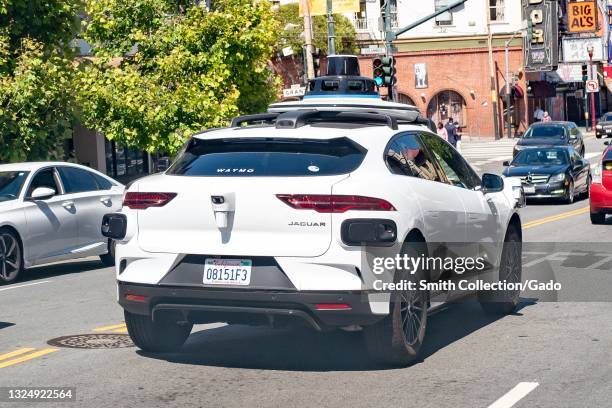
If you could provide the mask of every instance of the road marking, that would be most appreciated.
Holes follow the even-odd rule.
[[[21,357],[10,360],[0,363],[0,369],[27,361],[36,358],[58,351],[60,350],[56,348],[46,348],[48,349],[43,349]]]
[[[575,210],[555,215],[525,223],[522,226],[523,229],[527,229],[531,228],[548,223],[556,221],[577,215],[586,213],[590,211],[590,207],[586,207],[580,208]]]
[[[110,331],[113,333],[119,333],[124,334],[128,333],[128,332],[127,328],[123,328],[119,329]]]
[[[14,289],[30,286],[42,284],[52,282],[49,280],[45,281],[42,281],[25,284],[20,285],[16,285],[7,287],[0,289],[0,291],[4,291]]]
[[[36,350],[33,348],[23,348],[4,354],[0,355],[0,361],[4,360],[23,354]]]
[[[519,401],[532,391],[540,384],[536,382],[522,382],[518,384],[511,390],[493,403],[487,408],[511,408]]]
[[[93,331],[98,332],[106,331],[110,331],[118,329],[122,329],[126,328],[126,324],[124,323],[120,323],[122,324],[118,324],[100,327],[98,328],[94,328]]]

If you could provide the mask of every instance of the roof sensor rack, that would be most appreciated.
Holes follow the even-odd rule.
[[[230,127],[240,127],[246,125],[264,122],[271,124],[274,122],[279,115],[279,113],[275,112],[264,113],[247,115],[240,116],[232,119]]]
[[[276,129],[292,129],[300,127],[310,123],[334,123],[341,122],[364,123],[380,123],[385,125],[394,130],[398,129],[397,119],[390,115],[374,112],[329,111],[309,110],[296,110],[280,114],[276,121]]]

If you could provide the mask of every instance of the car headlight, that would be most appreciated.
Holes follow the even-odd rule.
[[[603,129],[603,126],[598,124],[597,126],[596,124],[596,129],[601,129],[599,130]]]
[[[519,208],[525,207],[526,203],[526,199],[523,188],[522,186],[512,186],[512,189],[513,197],[515,200],[515,205],[518,209]]]
[[[553,175],[549,178],[549,182],[555,182],[564,181],[566,176],[565,173],[559,173]]]

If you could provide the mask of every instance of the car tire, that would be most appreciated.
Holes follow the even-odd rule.
[[[139,315],[124,311],[125,320],[129,335],[135,345],[144,351],[151,352],[170,352],[179,350],[183,345],[187,339],[192,329],[193,324],[180,325],[171,321],[153,321],[151,316]]]
[[[520,283],[522,279],[522,241],[519,232],[516,227],[512,226],[507,231],[500,260],[500,265],[497,276],[490,280],[499,282]],[[477,293],[478,300],[482,308],[488,313],[498,315],[505,315],[514,312],[520,300],[520,290],[502,290],[479,291]]]
[[[599,139],[601,139],[602,135],[600,134],[596,134],[596,138]]]
[[[16,280],[23,270],[23,257],[21,243],[16,233],[10,229],[4,228],[0,228],[0,285],[14,282]]]
[[[571,181],[565,193],[563,200],[566,204],[573,204],[575,199],[575,185],[573,181]]]
[[[375,362],[391,366],[407,366],[416,360],[424,339],[427,321],[427,308],[429,304],[429,292],[419,288],[419,281],[426,278],[425,270],[420,270],[413,274],[406,270],[395,270],[394,283],[404,280],[416,282],[416,290],[395,291],[391,293],[390,312],[384,319],[373,325],[365,327],[364,332],[369,355]],[[402,249],[402,253],[412,257],[421,255],[426,247],[424,242],[406,242]]]
[[[115,255],[116,241],[114,240],[109,240],[108,245],[108,253],[106,254],[100,255],[100,259],[104,266],[108,267],[115,266]]]
[[[589,175],[587,179],[587,181],[584,194],[584,198],[587,199],[590,197],[590,187],[592,180],[591,176]]]
[[[605,213],[595,212],[591,212],[590,215],[590,219],[592,224],[598,225],[606,223],[605,222],[605,217],[606,219]]]

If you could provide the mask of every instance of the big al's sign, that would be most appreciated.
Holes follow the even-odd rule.
[[[582,1],[578,2],[576,1],[568,2],[567,7],[567,16],[569,31],[573,33],[589,32],[593,32],[597,31],[597,9],[596,2],[594,0],[590,1]]]
[[[558,4],[556,0],[522,0],[524,19],[528,20],[531,30],[531,34],[526,37],[524,49],[525,51],[525,72],[543,72],[556,70],[558,63]]]

